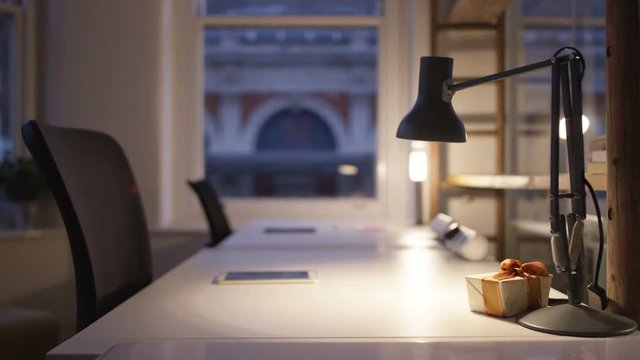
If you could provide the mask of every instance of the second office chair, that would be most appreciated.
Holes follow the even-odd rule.
[[[213,186],[205,179],[195,181],[189,181],[188,184],[198,196],[208,222],[210,234],[210,241],[208,246],[216,246],[232,233],[232,232],[222,205]]]

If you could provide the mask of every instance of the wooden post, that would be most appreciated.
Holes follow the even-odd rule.
[[[506,168],[506,159],[505,155],[506,149],[505,142],[506,138],[505,134],[506,120],[506,106],[505,101],[506,85],[504,81],[501,81],[496,84],[497,93],[496,94],[496,152],[496,173],[504,176]],[[501,189],[496,191],[496,245],[495,260],[502,261],[506,256],[507,245],[506,238],[506,191]],[[503,72],[506,68],[505,63],[506,57],[505,34],[505,16],[503,7],[502,14],[498,17],[496,33],[496,72]]]
[[[608,174],[607,197],[608,239],[607,244],[607,288],[612,311],[625,315],[640,323],[640,80],[640,15],[639,8],[640,0],[606,0],[606,51],[607,147]]]
[[[429,147],[428,177],[429,193],[429,216],[428,221],[434,218],[436,214],[440,212],[440,189],[442,178],[441,171],[441,150],[442,144],[439,142],[430,142]],[[438,0],[431,0],[430,3],[431,21],[430,26],[430,35],[431,55],[436,56],[439,51],[438,47],[439,47],[438,41],[439,11]]]

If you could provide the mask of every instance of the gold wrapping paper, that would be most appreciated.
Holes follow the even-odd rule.
[[[469,276],[467,282],[470,293],[470,305],[473,311],[483,311],[490,315],[505,317],[513,316],[527,309],[536,309],[547,305],[550,286],[550,276],[542,262],[534,262],[522,264],[520,260],[506,259],[500,265],[500,272],[481,277],[481,294],[483,309],[479,309],[476,301],[472,301],[472,292],[480,292],[470,283]],[[523,281],[527,282],[524,287],[520,285]]]
[[[482,278],[482,283],[483,299],[484,303],[485,313],[496,316],[505,317],[505,307],[502,302],[501,293],[499,285],[499,280],[494,280],[486,278]]]

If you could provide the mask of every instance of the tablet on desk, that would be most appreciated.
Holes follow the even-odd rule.
[[[217,275],[214,280],[214,283],[219,284],[239,284],[276,283],[313,283],[317,278],[316,273],[312,271],[308,271],[235,271],[227,272]]]
[[[316,229],[312,227],[266,227],[265,229],[264,227],[264,232],[268,234],[278,234],[289,233],[293,234],[302,233],[315,233]]]

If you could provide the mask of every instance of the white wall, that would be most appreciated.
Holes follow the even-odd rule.
[[[43,121],[57,125],[88,128],[106,132],[118,139],[127,154],[140,187],[149,227],[159,227],[172,224],[187,210],[191,210],[189,216],[201,216],[196,199],[186,185],[186,180],[203,176],[203,134],[198,121],[191,120],[199,116],[198,108],[201,87],[198,68],[201,64],[198,56],[199,26],[194,7],[195,2],[183,0],[60,0],[46,2],[44,41],[46,46],[44,59],[45,85]]]
[[[159,31],[161,24],[161,2],[150,0],[131,1],[127,0],[98,1],[94,0],[58,0],[46,2],[46,22],[43,41],[45,46],[43,67],[46,74],[44,81],[43,121],[51,124],[74,127],[89,128],[109,133],[120,142],[128,156],[140,187],[147,217],[151,227],[159,223],[159,217],[161,144],[160,140],[161,90],[161,40]]]
[[[163,11],[164,16],[163,41],[164,67],[171,72],[164,71],[165,92],[162,99],[163,104],[171,104],[171,110],[164,112],[162,141],[165,161],[161,172],[163,201],[159,222],[163,225],[189,222],[188,219],[200,219],[201,224],[205,223],[201,207],[196,197],[188,187],[186,181],[204,177],[204,123],[200,109],[204,109],[203,98],[203,81],[200,76],[203,65],[200,53],[201,29],[194,7],[195,1],[177,0],[164,0]]]

